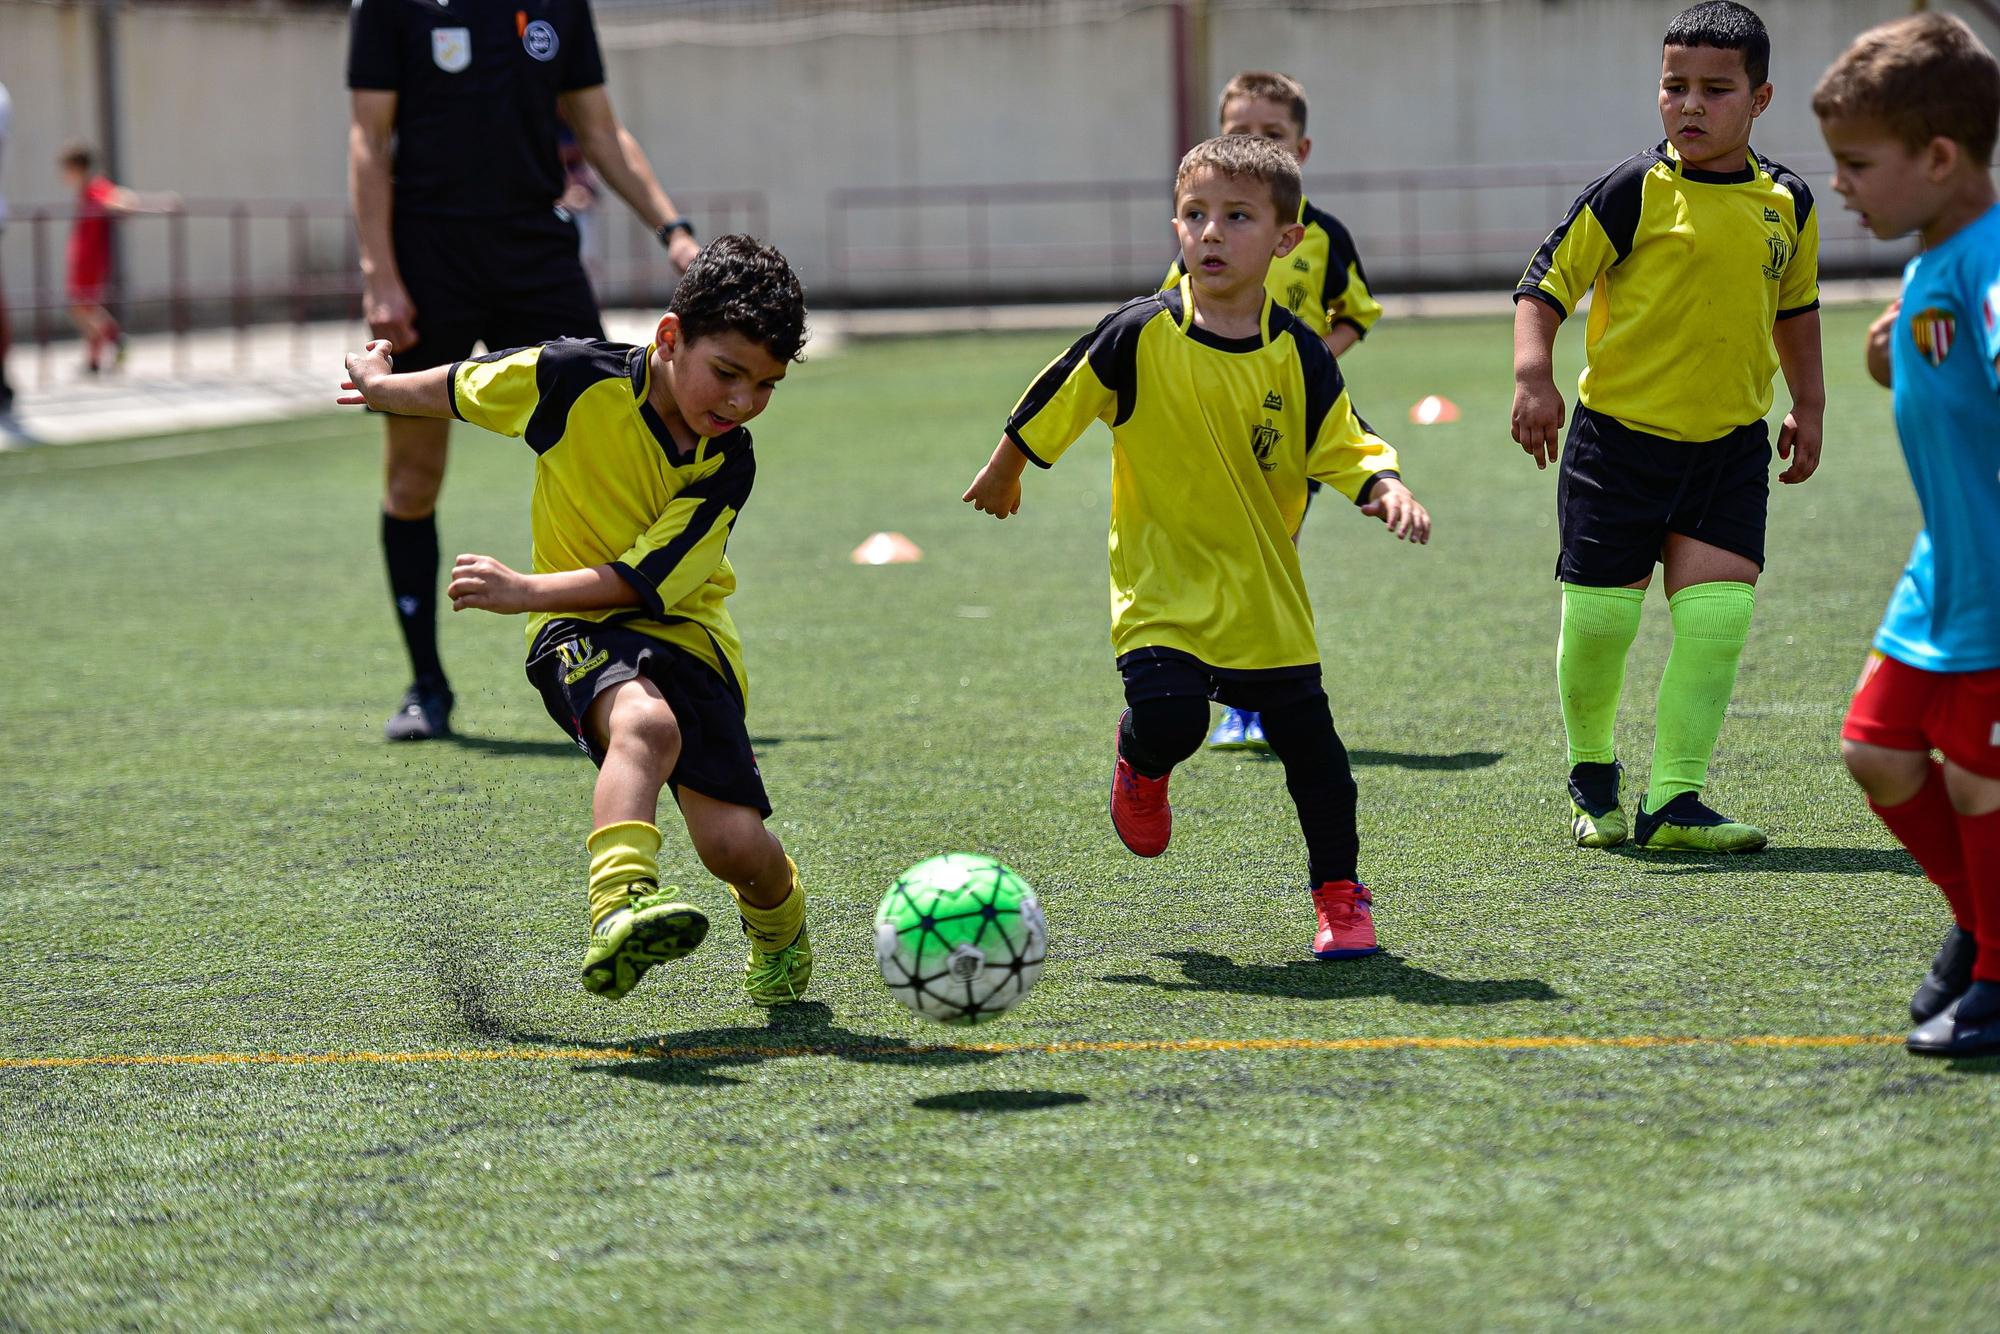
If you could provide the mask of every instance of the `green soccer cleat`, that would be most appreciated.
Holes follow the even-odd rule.
[[[745,971],[745,984],[753,1003],[768,1007],[790,1004],[802,998],[811,977],[813,957],[806,927],[802,924],[792,944],[778,951],[766,952],[752,946],[749,951]]]
[[[1630,830],[1620,802],[1619,787],[1623,767],[1614,761],[1609,763],[1578,763],[1572,767],[1568,782],[1572,808],[1571,830],[1577,846],[1598,849],[1609,848],[1624,843]]]
[[[1694,792],[1684,792],[1671,799],[1656,812],[1647,812],[1642,799],[1635,820],[1634,839],[1637,846],[1648,851],[1685,851],[1734,854],[1760,851],[1767,846],[1768,839],[1762,830],[1747,824],[1730,820],[1703,804]]]
[[[590,935],[580,983],[587,992],[615,1001],[627,994],[651,967],[678,959],[698,948],[710,927],[707,917],[695,906],[670,899],[667,892],[656,892],[632,901],[629,914],[607,933]]]

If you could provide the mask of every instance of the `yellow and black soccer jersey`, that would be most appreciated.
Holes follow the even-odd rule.
[[[1778,359],[1771,335],[1774,322],[1817,309],[1819,226],[1810,191],[1795,173],[1752,152],[1738,172],[1712,172],[1685,168],[1669,142],[1627,160],[1584,191],[1532,260],[1514,295],[1543,301],[1566,317],[1588,291],[1587,367],[1579,380],[1579,402],[1636,430],[1681,441],[1708,441],[1763,417],[1770,410]]]
[[[1336,217],[1303,201],[1299,220],[1305,227],[1304,237],[1288,256],[1272,259],[1265,287],[1272,299],[1294,314],[1323,339],[1336,324],[1348,324],[1365,337],[1383,312],[1369,288],[1361,261],[1350,233]],[[1161,290],[1178,287],[1185,273],[1181,259],[1174,259]]]
[[[731,527],[751,492],[755,471],[751,437],[741,426],[682,455],[665,424],[648,402],[650,348],[605,342],[565,340],[457,362],[449,375],[453,409],[458,418],[502,434],[522,437],[537,455],[531,514],[533,572],[545,573],[611,566],[633,589],[638,607],[531,614],[527,629],[530,647],[549,620],[616,622],[684,648],[747,690],[739,637],[724,603],[737,584],[725,550]]]
[[[1109,557],[1114,649],[1120,658],[1141,649],[1186,655],[1219,672],[1315,670],[1319,660],[1311,610],[1292,536],[1304,518],[1308,477],[1323,481],[1359,504],[1396,465],[1396,453],[1355,415],[1335,359],[1310,329],[1267,297],[1257,336],[1223,339],[1195,325],[1185,284],[1126,303],[1049,365],[1018,403],[1006,425],[1007,437],[1037,465],[1049,467],[1097,418],[1112,427],[1112,467]]]

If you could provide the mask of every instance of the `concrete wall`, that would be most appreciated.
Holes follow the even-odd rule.
[[[793,256],[817,294],[871,297],[1104,290],[1145,281],[1169,253],[1164,182],[1174,160],[1171,13],[1163,6],[1076,6],[1058,23],[966,31],[829,33],[772,45],[747,26],[669,21],[625,8],[600,17],[614,100],[670,189],[761,191],[772,237]],[[1214,4],[1208,26],[1209,94],[1238,67],[1279,67],[1301,77],[1313,96],[1314,192],[1350,220],[1381,286],[1490,280],[1518,266],[1587,175],[1660,137],[1654,102],[1659,32],[1677,0],[1489,0],[1485,3]],[[337,204],[344,194],[344,10],[146,6],[122,11],[125,183],[204,201],[323,201],[317,221],[250,223],[252,269],[265,282],[281,279],[298,253],[337,283],[352,263]],[[62,139],[96,133],[92,10],[38,0],[0,0],[0,78],[13,92],[16,119],[0,185],[15,206],[60,202],[52,156]],[[1908,0],[1762,0],[1775,39],[1777,99],[1757,138],[1764,152],[1816,168],[1823,157],[1805,98],[1813,79],[1856,30],[1909,10]],[[828,201],[846,187],[1000,185],[1027,181],[1083,184],[1084,194],[1029,200],[1003,191],[982,211],[955,194],[939,203],[834,210]],[[190,286],[226,283],[232,250],[224,221],[189,219]],[[126,227],[130,272],[139,284],[166,290],[166,227],[142,219]],[[1378,176],[1469,164],[1519,185],[1415,191]],[[0,261],[17,301],[27,295],[30,227],[15,225],[0,243]],[[612,206],[610,253],[631,252],[631,224]],[[1544,178],[1506,166],[1578,163]],[[1100,183],[1134,182],[1128,198]]]

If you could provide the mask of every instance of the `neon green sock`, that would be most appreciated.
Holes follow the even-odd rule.
[[[1557,678],[1568,745],[1569,763],[1611,763],[1614,759],[1614,724],[1624,678],[1626,658],[1640,625],[1645,592],[1639,589],[1591,587],[1564,583],[1561,631],[1558,650]]]
[[[1725,581],[1688,586],[1669,599],[1675,636],[1658,695],[1655,746],[1645,808],[1654,812],[1683,792],[1703,792],[1707,773],[1733,687],[1756,600],[1753,585]]]

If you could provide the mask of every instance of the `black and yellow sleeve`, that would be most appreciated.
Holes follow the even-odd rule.
[[[1586,189],[1539,249],[1516,288],[1515,299],[1532,298],[1549,305],[1566,318],[1603,272],[1630,255],[1639,224],[1647,175],[1658,160],[1651,152],[1633,156]]]
[[[747,443],[731,453],[717,471],[685,487],[630,549],[610,567],[634,589],[643,610],[656,617],[662,616],[705,583],[721,563],[733,523],[747,501],[754,481],[755,462]]]
[[[1005,435],[1036,465],[1047,468],[1097,419],[1116,427],[1130,416],[1135,402],[1138,341],[1145,324],[1166,310],[1157,295],[1147,295],[1119,308],[1047,366],[1017,403],[1006,424]]]
[[[1793,173],[1777,167],[1773,176],[1792,196],[1796,238],[1792,253],[1786,257],[1780,281],[1776,319],[1783,320],[1807,313],[1819,307],[1818,265],[1820,232],[1818,212],[1807,184]]]
[[[1338,219],[1323,211],[1309,207],[1312,217],[1328,235],[1328,252],[1322,301],[1329,327],[1342,322],[1351,326],[1364,337],[1381,317],[1382,307],[1373,294],[1352,235]]]
[[[1301,325],[1294,322],[1305,385],[1306,469],[1307,477],[1330,486],[1355,503],[1365,503],[1380,476],[1398,476],[1396,451],[1370,428],[1355,410],[1337,363],[1327,347]]]
[[[504,435],[519,437],[524,433],[542,397],[543,380],[541,362],[545,349],[540,345],[499,351],[454,363],[449,374],[452,413],[461,420]]]
[[[627,381],[630,374],[629,358],[639,353],[631,347],[589,340],[561,339],[543,345],[499,351],[453,364],[449,377],[452,410],[460,419],[504,435],[519,436],[540,455],[562,441],[576,400],[603,380]]]

